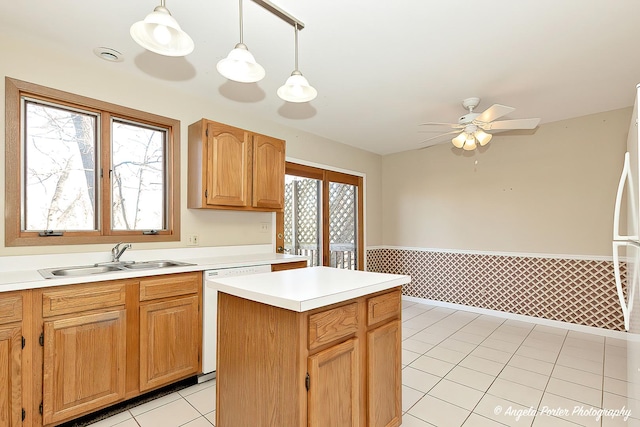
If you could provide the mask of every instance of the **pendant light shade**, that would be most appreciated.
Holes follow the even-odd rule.
[[[317,90],[311,86],[307,80],[298,69],[298,27],[296,23],[294,26],[295,34],[295,68],[290,77],[286,81],[284,85],[277,90],[277,95],[282,99],[288,102],[300,103],[305,102],[309,102],[317,97]]]
[[[317,90],[310,85],[307,80],[298,70],[294,70],[291,75],[286,81],[284,85],[277,90],[277,95],[282,99],[289,102],[296,102],[298,103],[311,101],[317,97]]]
[[[243,83],[251,83],[259,81],[265,76],[265,71],[263,67],[257,63],[254,57],[243,43],[238,43],[233,50],[229,53],[227,57],[219,61],[216,67],[219,73],[227,79]]]
[[[253,83],[259,81],[264,78],[265,74],[264,68],[256,62],[255,58],[249,51],[247,47],[243,42],[243,13],[242,0],[239,0],[240,34],[240,41],[228,55],[227,57],[219,61],[216,67],[219,73],[227,79],[243,83]]]
[[[194,43],[190,36],[185,32],[181,28],[175,19],[164,5],[164,0],[162,0],[161,5],[156,7],[153,12],[147,15],[143,21],[139,21],[133,24],[130,29],[130,34],[134,41],[144,48],[155,53],[166,56],[186,56],[194,50]]]

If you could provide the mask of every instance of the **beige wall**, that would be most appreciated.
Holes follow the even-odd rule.
[[[542,125],[531,135],[496,135],[485,151],[462,155],[449,144],[438,145],[427,149],[390,155],[383,158],[383,241],[385,245],[443,249],[581,255],[611,256],[612,217],[616,190],[622,166],[631,115],[629,108]]]
[[[369,245],[382,244],[381,187],[381,157],[376,155],[255,117],[251,117],[244,113],[240,104],[237,110],[224,109],[217,103],[221,96],[213,89],[202,97],[191,96],[174,89],[180,87],[180,82],[171,85],[142,73],[134,76],[123,74],[117,64],[102,61],[89,52],[84,58],[74,58],[53,46],[34,42],[25,37],[17,38],[4,34],[0,31],[0,76],[7,76],[177,119],[181,120],[181,143],[182,241],[177,243],[154,244],[136,244],[136,248],[184,247],[188,234],[199,234],[201,246],[212,246],[271,243],[271,234],[259,233],[260,223],[272,221],[273,213],[263,213],[191,210],[186,208],[187,126],[203,117],[287,140],[287,155],[298,159],[366,174],[366,209],[367,217],[366,240]],[[4,227],[0,227],[0,256],[40,253],[78,252],[110,249],[110,245],[59,247],[4,248]],[[0,140],[4,148],[4,101],[0,105]],[[0,174],[1,188],[7,188],[4,179],[4,149],[0,149]],[[0,84],[0,95],[4,100],[4,78]],[[4,197],[0,197],[0,204],[4,211]]]

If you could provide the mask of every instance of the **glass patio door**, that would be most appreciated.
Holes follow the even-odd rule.
[[[288,162],[286,166],[285,191],[285,205],[284,214],[278,214],[276,219],[278,252],[309,256],[309,266],[328,266],[347,269],[363,269],[363,231],[361,225],[363,221],[362,204],[363,178],[356,176]]]
[[[358,197],[358,186],[350,183],[331,181],[332,174],[328,172],[329,178],[328,216],[329,230],[328,234],[329,246],[329,266],[334,267],[348,269],[358,269],[358,261],[357,232],[359,227],[357,214],[358,210],[357,195]],[[333,177],[334,179],[343,177]]]
[[[322,265],[321,195],[322,187],[322,180],[286,174],[285,179],[284,245],[284,253],[309,256],[309,266],[317,266]]]

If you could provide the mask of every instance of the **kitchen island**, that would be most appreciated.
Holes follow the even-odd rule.
[[[206,283],[218,290],[218,334],[216,427],[254,426],[277,427],[330,426],[392,427],[401,425],[401,285],[410,282],[409,276],[345,270],[326,267],[314,267],[302,269],[221,279]]]

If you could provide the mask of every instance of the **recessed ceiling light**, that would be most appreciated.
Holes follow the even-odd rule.
[[[98,47],[93,49],[94,54],[100,58],[107,61],[112,62],[122,62],[124,59],[123,54],[113,49],[105,47]]]

